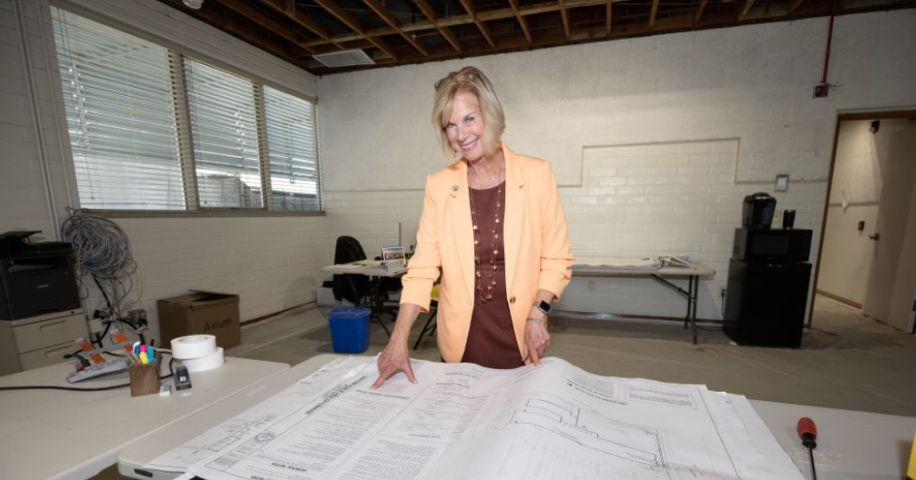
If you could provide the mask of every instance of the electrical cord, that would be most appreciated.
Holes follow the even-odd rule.
[[[78,209],[68,209],[70,216],[62,223],[61,230],[63,239],[72,244],[75,254],[76,266],[81,298],[88,298],[90,288],[86,281],[89,277],[94,281],[111,313],[116,318],[120,318],[134,303],[138,308],[142,303],[142,280],[137,263],[133,259],[127,234],[114,222],[106,218],[86,213]],[[128,300],[133,294],[137,297],[135,303]]]
[[[100,387],[90,387],[86,388],[70,387],[48,385],[20,386],[0,387],[0,391],[35,390],[57,390],[64,391],[87,392],[91,392],[106,391],[129,387],[130,383]],[[173,366],[174,362],[174,358],[170,358],[168,366],[169,370],[169,374],[159,376],[159,380],[164,380],[174,376],[174,371]],[[158,350],[161,352],[167,352],[164,350]]]

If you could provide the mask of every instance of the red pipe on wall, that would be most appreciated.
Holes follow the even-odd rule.
[[[840,1],[841,0],[835,0],[832,7],[829,25],[828,36],[825,58],[822,80],[821,85],[826,85],[829,63],[832,39],[832,35],[834,26],[834,21],[837,7]]]

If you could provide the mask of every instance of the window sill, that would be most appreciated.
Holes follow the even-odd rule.
[[[194,218],[217,217],[242,217],[246,218],[257,217],[326,217],[325,211],[312,212],[286,211],[245,210],[237,209],[225,209],[178,211],[140,210],[110,210],[82,209],[83,212],[108,218]]]

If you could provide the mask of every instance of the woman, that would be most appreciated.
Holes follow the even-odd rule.
[[[487,77],[475,67],[467,67],[438,81],[432,118],[443,150],[455,163],[427,178],[424,207],[417,236],[417,248],[404,277],[400,311],[390,341],[378,360],[379,377],[372,388],[377,388],[398,371],[405,373],[411,382],[416,382],[409,360],[408,335],[419,313],[428,311],[433,284],[443,271],[437,319],[439,349],[445,362],[470,362],[493,368],[515,368],[530,362],[538,365],[551,341],[546,322],[551,303],[558,299],[569,281],[573,257],[569,247],[567,227],[551,166],[545,161],[512,153],[500,140],[505,128],[504,112]]]

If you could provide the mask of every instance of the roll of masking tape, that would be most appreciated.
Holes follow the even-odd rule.
[[[182,364],[187,368],[189,372],[198,372],[212,370],[221,367],[224,363],[224,351],[222,347],[219,347],[215,353],[205,357],[194,359],[188,359],[182,360]]]
[[[172,356],[176,359],[180,360],[204,358],[214,354],[217,350],[215,336],[211,335],[190,335],[172,339],[171,344]]]

